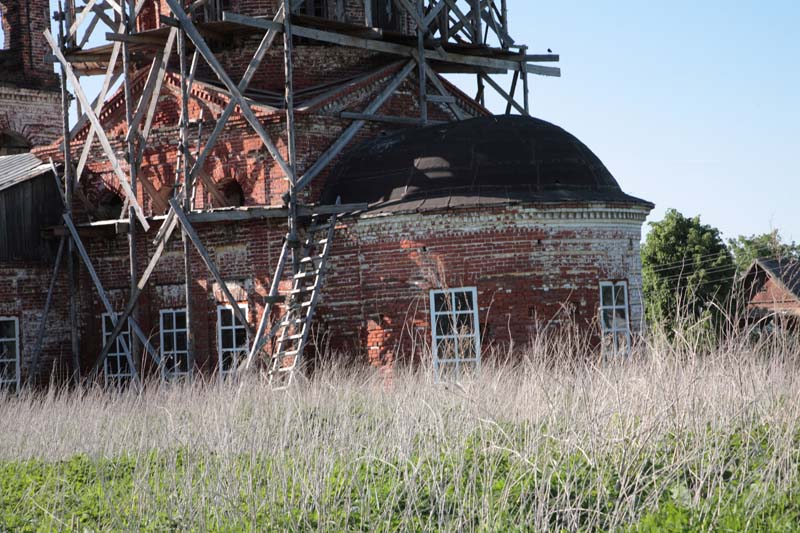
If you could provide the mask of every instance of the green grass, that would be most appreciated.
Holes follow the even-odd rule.
[[[800,484],[795,472],[786,472],[786,483],[763,485],[759,481],[777,458],[767,428],[749,429],[747,433],[674,436],[656,444],[647,455],[633,455],[626,461],[614,456],[598,463],[579,453],[564,457],[557,446],[548,445],[538,455],[539,465],[508,449],[486,443],[522,439],[526,429],[522,427],[490,427],[468,438],[459,456],[449,456],[446,447],[437,455],[420,450],[403,461],[365,457],[336,460],[321,481],[313,479],[314,460],[247,456],[222,457],[185,450],[93,459],[81,454],[64,461],[6,461],[0,465],[0,530],[24,531],[137,529],[143,531],[188,530],[209,531],[270,530],[431,530],[507,530],[535,528],[536,506],[548,506],[547,528],[558,531],[608,530],[622,507],[638,509],[637,516],[621,529],[628,531],[794,531],[800,523]],[[698,439],[724,453],[714,458],[716,471],[707,469],[708,457],[698,456],[676,468],[672,460],[688,448],[695,450]],[[789,461],[797,468],[800,440],[796,437]],[[297,474],[291,480],[278,473],[288,468]],[[623,443],[610,453],[625,455],[628,451]],[[556,512],[567,501],[573,508],[567,513]]]
[[[479,377],[455,386],[434,385],[424,365],[415,371],[398,369],[389,385],[374,370],[324,366],[312,381],[286,393],[275,393],[254,378],[238,384],[149,385],[141,392],[57,391],[0,397],[0,531],[262,531],[266,530],[455,531],[795,531],[800,523],[800,345],[795,338],[778,337],[756,344],[750,339],[734,339],[702,353],[688,340],[652,341],[620,364],[577,362],[569,342],[539,344],[513,354],[514,364],[493,363],[488,357]]]

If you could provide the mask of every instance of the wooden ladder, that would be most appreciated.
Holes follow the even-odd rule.
[[[270,364],[269,381],[274,390],[282,390],[291,386],[296,372],[302,360],[303,352],[308,341],[316,307],[324,281],[325,272],[337,221],[337,215],[333,214],[324,222],[320,222],[320,217],[315,215],[307,231],[297,272],[292,279],[292,288],[285,300],[286,311],[280,319],[275,332],[275,342]]]

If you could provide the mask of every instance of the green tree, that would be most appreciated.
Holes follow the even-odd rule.
[[[642,248],[643,286],[647,317],[651,324],[660,324],[669,330],[675,327],[677,317],[683,317],[697,319],[717,316],[713,304],[722,305],[729,294],[733,284],[735,268],[732,255],[721,237],[718,229],[701,223],[699,217],[687,218],[674,209],[669,209],[663,220],[650,223],[651,229]]]
[[[730,239],[728,243],[731,250],[739,273],[745,272],[755,259],[762,258],[800,259],[800,246],[794,242],[784,243],[777,229],[771,232],[759,235],[745,236],[741,235],[735,239]]]

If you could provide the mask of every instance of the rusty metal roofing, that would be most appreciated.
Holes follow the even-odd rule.
[[[797,298],[800,299],[800,261],[795,259],[758,259],[756,263],[760,266]]]
[[[597,156],[575,137],[556,125],[534,118],[505,115],[479,118],[441,125],[405,130],[369,140],[351,149],[334,168],[323,195],[323,202],[332,202],[339,195],[343,203],[368,203],[372,214],[516,203],[581,203],[598,202],[653,207],[652,203],[626,194]]]
[[[50,171],[51,167],[49,163],[45,163],[29,152],[15,155],[0,156],[0,191],[4,190]]]

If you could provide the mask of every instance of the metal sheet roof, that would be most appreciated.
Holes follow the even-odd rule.
[[[31,153],[24,153],[22,154],[4,156],[0,156],[0,191],[4,190],[51,171],[51,164],[45,163]]]
[[[556,125],[538,119],[513,116],[493,116],[422,128],[410,129],[371,139],[349,150],[333,170],[323,195],[329,203],[339,195],[342,201],[368,203],[370,213],[388,213],[431,210],[447,208],[524,203],[556,204],[597,202],[632,205],[652,209],[653,204],[624,193],[615,179],[595,154],[575,137]]]
[[[756,262],[765,269],[791,293],[797,298],[800,298],[800,261],[789,259],[760,259]]]

